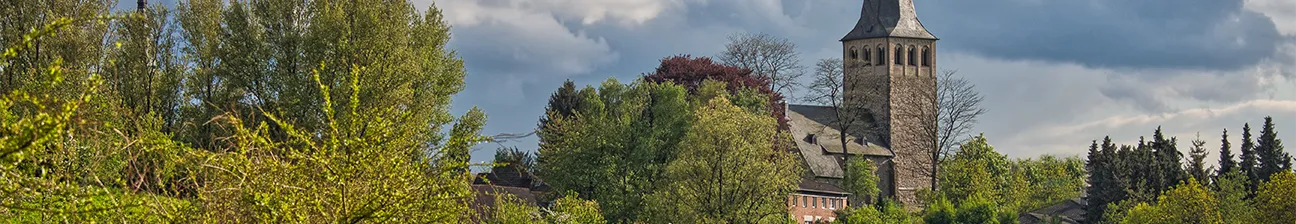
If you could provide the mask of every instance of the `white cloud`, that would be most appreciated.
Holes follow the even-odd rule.
[[[603,38],[589,35],[579,30],[569,30],[551,11],[526,7],[518,2],[511,4],[488,4],[484,1],[445,0],[435,2],[447,19],[454,27],[451,46],[465,54],[479,54],[496,58],[495,65],[470,66],[470,74],[473,68],[484,68],[485,72],[499,72],[517,74],[543,74],[565,76],[587,73],[599,66],[615,62],[619,57]],[[484,62],[469,61],[470,64]]]
[[[1286,125],[1296,121],[1296,96],[1289,94],[1267,95],[1249,88],[1267,88],[1281,92],[1284,86],[1288,92],[1295,83],[1275,73],[1260,73],[1265,69],[1246,69],[1230,72],[1209,72],[1093,69],[1073,64],[1022,60],[1005,61],[954,51],[943,51],[939,57],[941,69],[958,69],[961,75],[973,82],[985,97],[983,105],[990,110],[981,119],[976,131],[985,133],[999,151],[1017,158],[1033,157],[1044,154],[1067,155],[1083,155],[1090,141],[1110,136],[1119,143],[1134,144],[1139,136],[1150,136],[1155,128],[1162,125],[1166,134],[1180,138],[1180,149],[1187,150],[1189,142],[1199,131],[1208,148],[1218,149],[1219,131],[1229,127],[1234,142],[1238,142],[1241,125],[1247,121],[1256,127],[1264,116],[1274,116],[1279,125],[1280,138],[1296,138],[1296,126]],[[1164,104],[1161,111],[1152,111],[1140,106],[1141,98]],[[1208,95],[1232,93],[1220,91],[1232,91],[1243,93],[1225,98],[1213,98]],[[1104,88],[1126,90],[1123,96],[1106,92]]]

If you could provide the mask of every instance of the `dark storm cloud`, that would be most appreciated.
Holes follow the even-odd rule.
[[[1092,67],[1137,68],[1184,68],[1230,70],[1246,67],[1273,55],[1283,38],[1271,20],[1261,14],[1243,9],[1241,0],[1038,0],[926,0],[916,2],[919,15],[926,27],[943,40],[943,46],[975,52],[986,56],[1008,59],[1039,59],[1060,62],[1072,62]]]

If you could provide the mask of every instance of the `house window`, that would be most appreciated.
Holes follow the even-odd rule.
[[[808,202],[808,197],[804,196],[800,196],[802,200],[802,204],[801,205],[804,209],[809,203]]]
[[[904,58],[904,51],[903,46],[897,45],[894,52],[895,55],[893,60],[895,65],[903,65],[904,63],[903,56]]]
[[[810,197],[811,204],[811,208],[818,208],[819,203],[818,203],[819,201],[817,197]]]

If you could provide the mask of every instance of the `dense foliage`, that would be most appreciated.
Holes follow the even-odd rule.
[[[1195,140],[1188,157],[1180,156],[1174,146],[1174,138],[1166,139],[1158,128],[1151,142],[1141,142],[1134,146],[1117,146],[1108,138],[1100,144],[1095,141],[1090,147],[1089,160],[1086,167],[1091,172],[1086,219],[1094,223],[1280,223],[1291,221],[1290,214],[1296,213],[1296,206],[1289,206],[1294,186],[1290,186],[1291,156],[1284,152],[1271,118],[1266,117],[1259,140],[1253,141],[1249,124],[1243,126],[1240,162],[1234,162],[1226,130],[1222,136],[1220,169],[1213,171],[1203,160],[1208,154],[1203,147],[1205,141]]]
[[[722,82],[704,80],[691,91],[673,82],[656,83],[639,81],[627,85],[610,79],[596,89],[591,87],[573,91],[571,85],[565,85],[551,97],[548,115],[542,119],[539,131],[541,146],[538,153],[538,171],[540,177],[557,191],[571,191],[600,203],[606,218],[617,221],[656,220],[666,221],[684,218],[681,214],[694,214],[693,218],[723,220],[769,212],[770,206],[782,204],[767,195],[791,192],[799,169],[786,151],[775,151],[777,128],[768,115],[768,96],[749,89],[732,89]],[[700,201],[716,201],[709,208],[701,213],[680,213],[678,204],[695,204]],[[746,207],[758,209],[740,211],[720,206],[741,203]],[[684,193],[697,196],[688,203],[678,202]],[[708,180],[706,171],[727,172]],[[732,188],[714,188],[720,192],[707,191],[717,184],[723,184]]]
[[[0,217],[8,222],[89,222],[108,219],[117,222],[458,222],[471,214],[466,199],[471,198],[468,153],[470,146],[487,139],[477,134],[486,119],[476,108],[457,119],[449,113],[450,99],[463,88],[463,63],[445,47],[450,29],[435,7],[420,13],[407,1],[356,2],[352,1],[237,1],[203,0],[182,1],[174,10],[157,5],[127,13],[114,13],[95,1],[4,1],[4,31],[0,35],[5,51],[0,61],[0,128],[0,191]]]
[[[983,200],[989,202],[1010,213],[1021,213],[1045,207],[1063,201],[1079,197],[1084,185],[1083,179],[1086,174],[1081,160],[1075,157],[1063,158],[1044,156],[1037,159],[1020,159],[1010,160],[1006,156],[995,151],[984,136],[976,136],[963,144],[957,152],[942,165],[943,173],[940,180],[943,184],[934,197],[944,197],[956,204],[964,204],[968,200]]]

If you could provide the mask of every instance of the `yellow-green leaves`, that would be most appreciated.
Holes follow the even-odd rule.
[[[694,222],[698,220],[733,223],[751,223],[785,215],[786,207],[783,197],[775,197],[771,195],[785,195],[795,189],[796,182],[800,180],[800,168],[790,153],[773,149],[777,130],[777,123],[768,116],[750,113],[729,102],[726,96],[719,95],[696,109],[693,124],[678,147],[678,156],[668,164],[666,175],[670,182],[665,190],[651,196],[653,216],[652,222]]]
[[[1177,186],[1161,195],[1155,205],[1140,203],[1136,205],[1126,214],[1122,223],[1165,224],[1194,223],[1223,223],[1218,208],[1218,202],[1212,192],[1201,185],[1194,179],[1190,179],[1185,183]]]

